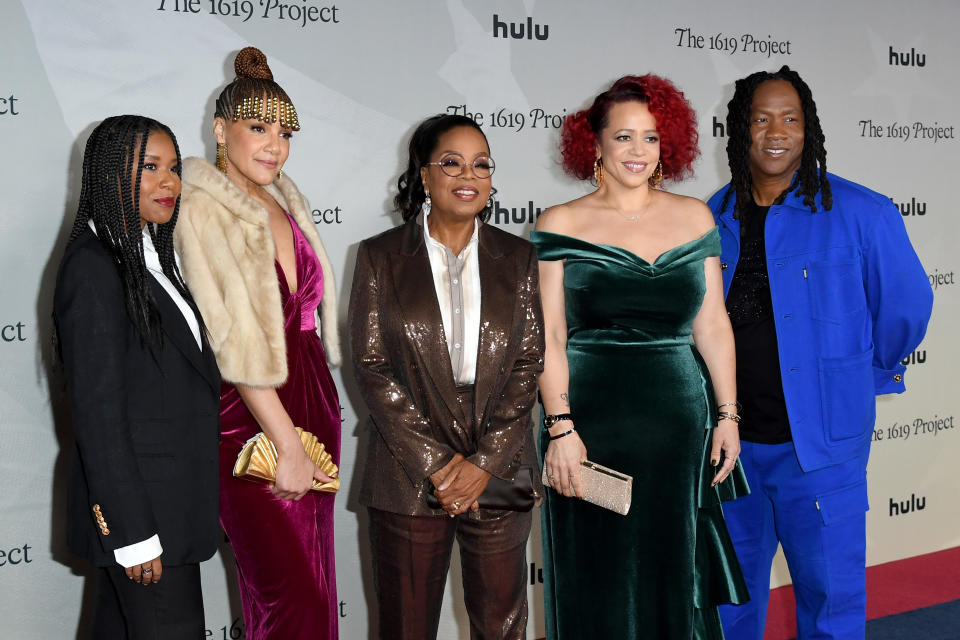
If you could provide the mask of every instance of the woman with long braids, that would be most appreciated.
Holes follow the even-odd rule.
[[[669,81],[653,75],[623,77],[595,98],[591,106],[566,118],[561,135],[563,166],[574,178],[596,180],[596,191],[543,212],[532,235],[539,256],[546,339],[545,369],[538,382],[546,417],[541,438],[545,472],[552,488],[542,511],[547,635],[550,640],[597,638],[722,639],[717,604],[744,601],[747,596],[719,503],[747,490],[740,467],[733,336],[723,303],[719,237],[709,210],[698,200],[664,191],[662,181],[686,176],[698,154],[695,114],[683,94]],[[581,501],[581,464],[587,459],[633,477],[633,504],[626,517]]]
[[[77,450],[70,469],[67,542],[72,551],[98,566],[94,639],[203,638],[204,628],[199,563],[215,554],[219,535],[217,520],[217,402],[220,379],[202,322],[179,272],[173,245],[181,189],[179,148],[171,131],[156,120],[128,115],[107,118],[90,134],[84,154],[80,202],[70,240],[60,267],[54,301],[56,334],[66,379]]]
[[[305,452],[297,427],[315,435],[338,464],[340,449],[340,411],[337,391],[326,363],[339,364],[334,275],[304,198],[282,169],[290,151],[291,136],[301,128],[291,99],[274,80],[264,54],[251,46],[240,51],[235,60],[236,78],[222,90],[216,102],[212,131],[218,143],[217,167],[197,157],[185,160],[182,226],[178,228],[177,243],[183,257],[184,274],[205,320],[224,380],[220,406],[222,440],[220,449],[221,523],[235,550],[247,640],[330,640],[338,637],[333,528],[334,494],[310,491],[315,482],[332,482]],[[253,483],[232,473],[243,444],[262,431],[273,442],[278,457],[275,484]]]

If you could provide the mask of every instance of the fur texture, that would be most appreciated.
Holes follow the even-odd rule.
[[[275,248],[268,221],[268,212],[207,161],[199,158],[186,158],[183,163],[183,187],[179,219],[174,241],[182,261],[182,273],[203,316],[223,379],[230,382],[256,386],[278,386],[284,383],[288,375],[280,289],[275,264]],[[265,188],[295,220],[319,259],[323,270],[324,288],[317,326],[330,365],[337,366],[341,362],[333,269],[311,217],[308,205],[292,180],[285,175]]]

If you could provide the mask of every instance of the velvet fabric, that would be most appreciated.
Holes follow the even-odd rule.
[[[692,340],[692,324],[705,294],[704,260],[721,252],[716,229],[700,238],[666,251],[651,264],[625,249],[546,232],[532,232],[540,260],[563,260],[571,411],[590,460],[633,476],[633,503],[627,517],[548,490],[542,517],[547,639],[554,640],[593,638],[722,639],[716,604],[748,600],[745,584],[723,519],[721,501],[749,493],[741,466],[718,488],[709,487],[714,471],[708,461],[717,408],[708,372]],[[541,436],[541,451],[549,442]]]
[[[235,552],[247,640],[289,639],[334,640],[338,637],[333,518],[335,494],[309,492],[301,501],[283,501],[272,494],[269,484],[231,477],[233,466],[244,443],[261,429],[232,384],[223,384],[221,400],[220,495],[221,522]],[[297,270],[297,290],[291,293],[281,265],[276,263],[284,315],[288,374],[287,381],[275,390],[294,424],[316,434],[339,466],[340,452],[340,412],[337,391],[327,366],[322,344],[315,331],[315,312],[323,294],[323,273],[319,262],[297,225],[292,222]]]

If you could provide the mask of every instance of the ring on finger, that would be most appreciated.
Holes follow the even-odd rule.
[[[146,568],[142,569],[142,574],[150,574],[153,572],[152,568]]]

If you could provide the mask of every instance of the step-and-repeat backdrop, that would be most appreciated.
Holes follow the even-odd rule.
[[[953,367],[958,360],[958,221],[950,204],[958,169],[960,6],[953,1],[817,0],[773,6],[760,0],[643,2],[635,0],[403,0],[6,0],[0,4],[0,283],[0,619],[4,638],[70,638],[89,621],[87,569],[64,549],[63,510],[69,436],[61,382],[52,372],[50,316],[54,277],[76,207],[83,145],[94,124],[110,114],[143,113],[171,125],[185,155],[215,156],[211,125],[214,98],[232,75],[233,57],[246,44],[260,47],[298,108],[303,128],[295,137],[287,171],[303,189],[334,263],[343,317],[358,241],[398,223],[389,206],[409,135],[418,120],[439,112],[465,114],[483,126],[497,160],[495,224],[525,236],[544,207],[580,196],[589,186],[565,178],[558,165],[558,131],[563,119],[622,74],[654,72],[671,78],[688,95],[698,114],[702,153],[694,179],[668,188],[703,199],[727,181],[724,120],[735,78],[789,63],[811,84],[824,127],[831,170],[886,194],[898,205],[937,296],[927,339],[909,359],[906,395],[880,399],[870,467],[869,564],[876,564],[960,545],[960,511],[955,470],[960,441]],[[334,373],[342,402],[343,478],[335,524],[341,637],[364,639],[375,625],[365,515],[355,500],[361,472],[354,464],[365,414],[348,366]],[[217,556],[203,565],[208,638],[243,637],[229,546]],[[539,526],[535,526],[529,549],[530,634],[539,638],[543,629]],[[456,587],[448,588],[440,638],[468,638],[468,625]],[[771,576],[774,586],[790,581],[782,562]],[[460,580],[457,557],[453,558],[452,583]]]

